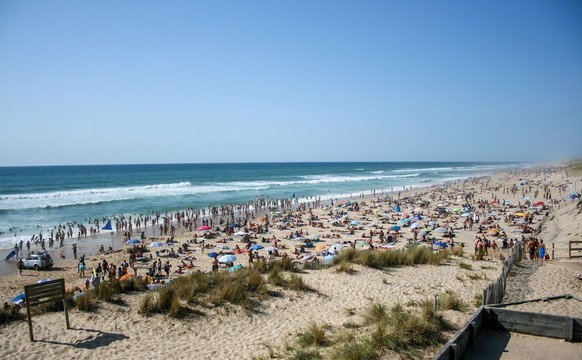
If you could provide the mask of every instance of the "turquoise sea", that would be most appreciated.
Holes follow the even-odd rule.
[[[181,210],[189,208],[200,209],[215,205],[247,203],[261,197],[275,199],[290,198],[294,195],[302,202],[308,197],[319,197],[323,200],[354,196],[374,190],[378,193],[402,190],[402,186],[411,187],[426,186],[471,177],[483,176],[504,168],[529,166],[529,164],[461,162],[347,162],[343,163],[273,163],[106,165],[24,167],[0,167],[0,249],[8,249],[21,240],[27,241],[35,234],[47,234],[58,225],[73,222],[87,224],[88,219],[111,217],[121,214],[142,214]]]

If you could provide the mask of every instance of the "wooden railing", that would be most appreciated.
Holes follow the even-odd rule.
[[[494,282],[490,283],[483,291],[483,305],[498,304],[502,302],[504,296],[506,285],[506,279],[514,264],[521,259],[521,244],[516,243],[514,247],[510,250],[508,258],[504,262],[502,272],[498,279]]]
[[[471,318],[441,349],[433,358],[433,360],[460,360],[468,350],[474,348],[480,334],[487,328],[503,331],[528,334],[530,335],[563,339],[570,342],[582,342],[582,319],[564,316],[507,310],[501,307],[534,301],[547,301],[551,299],[565,298],[574,301],[582,301],[573,295],[567,294],[549,298],[537,299],[505,304],[498,304],[491,306],[481,306]]]
[[[569,259],[576,258],[582,258],[582,247],[573,247],[573,245],[575,246],[579,244],[582,244],[582,241],[569,241],[569,245],[568,252]],[[573,256],[572,254],[573,250],[575,252]]]

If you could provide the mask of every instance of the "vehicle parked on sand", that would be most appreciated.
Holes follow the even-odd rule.
[[[23,260],[24,268],[32,269],[36,270],[45,269],[49,269],[54,265],[52,258],[47,254],[31,254],[26,256]]]

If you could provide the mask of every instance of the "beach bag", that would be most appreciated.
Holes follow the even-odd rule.
[[[546,253],[544,257],[544,260],[549,260],[550,258],[549,254]]]

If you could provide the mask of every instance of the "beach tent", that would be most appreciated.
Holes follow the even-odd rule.
[[[398,231],[401,229],[400,226],[394,225],[390,227],[391,230]]]
[[[394,207],[394,212],[400,212],[401,210],[400,205],[399,207],[398,205]]]

